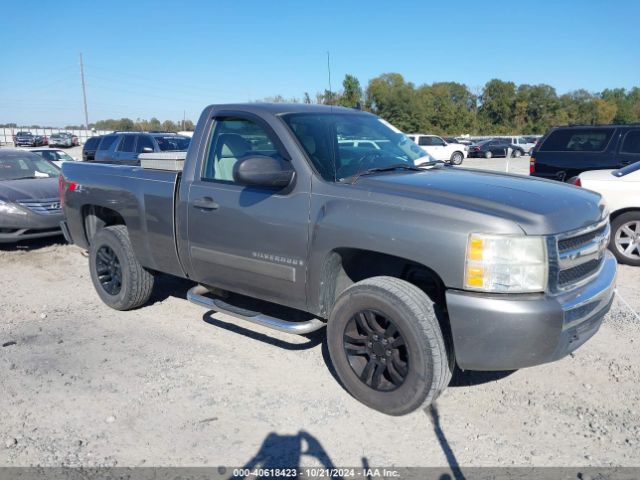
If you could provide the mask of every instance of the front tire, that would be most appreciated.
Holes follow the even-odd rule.
[[[454,165],[458,165],[462,164],[464,157],[464,155],[460,152],[454,152],[451,157],[450,159],[450,163]]]
[[[640,211],[632,211],[617,216],[611,223],[611,235],[609,248],[620,263],[635,266],[640,266]]]
[[[485,159],[491,159],[493,155],[491,151],[486,151],[484,155]]]
[[[453,368],[453,357],[448,355],[443,335],[432,302],[424,292],[408,282],[392,277],[379,276],[363,280],[352,285],[339,296],[332,310],[327,327],[327,342],[330,355],[337,374],[347,391],[358,400],[372,408],[389,415],[403,415],[431,404],[449,384]]]
[[[92,239],[89,253],[91,279],[98,294],[103,302],[112,308],[123,311],[140,307],[148,301],[152,293],[154,282],[154,276],[141,265],[135,256],[125,225],[116,225],[107,227],[98,231]]]

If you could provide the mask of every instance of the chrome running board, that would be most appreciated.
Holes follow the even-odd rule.
[[[326,325],[324,322],[316,318],[301,322],[292,322],[270,316],[257,312],[237,307],[228,303],[221,299],[212,298],[205,295],[211,292],[205,286],[197,285],[189,290],[187,294],[187,300],[193,303],[204,307],[208,309],[227,314],[240,319],[272,329],[287,333],[301,335],[307,334],[318,330]]]

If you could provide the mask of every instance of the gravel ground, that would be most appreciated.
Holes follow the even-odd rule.
[[[640,320],[631,310],[640,311],[640,269],[619,268],[619,294],[599,333],[581,349],[559,362],[514,372],[459,374],[432,410],[395,418],[368,409],[349,396],[334,379],[321,335],[299,338],[244,324],[222,314],[213,315],[185,300],[189,282],[163,276],[150,304],[133,312],[117,312],[103,305],[92,288],[83,251],[54,239],[0,247],[0,365],[2,389],[0,396],[0,466],[50,466],[275,465],[282,464],[356,466],[368,465],[425,466],[640,466]],[[487,167],[486,160],[466,160],[465,167]],[[511,162],[526,173],[527,158]],[[505,160],[493,159],[491,168],[502,169]]]

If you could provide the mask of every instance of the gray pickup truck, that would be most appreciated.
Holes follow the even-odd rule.
[[[306,334],[326,326],[328,351],[340,381],[352,395],[370,407],[397,416],[429,404],[448,386],[454,365],[467,370],[498,370],[517,369],[557,360],[580,346],[596,333],[613,299],[617,263],[606,249],[610,228],[606,208],[598,194],[561,183],[513,175],[467,170],[431,160],[404,135],[376,116],[355,110],[317,105],[240,104],[206,107],[201,117],[182,166],[175,160],[165,169],[107,165],[65,162],[60,187],[66,220],[62,226],[68,240],[89,250],[91,278],[104,303],[120,311],[140,307],[148,301],[158,272],[190,279],[198,284],[188,292],[188,299],[207,308],[285,332]]]

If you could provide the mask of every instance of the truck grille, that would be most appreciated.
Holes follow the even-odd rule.
[[[48,198],[50,199],[28,200],[18,200],[16,203],[30,210],[35,213],[43,215],[52,215],[61,213],[61,209],[60,200],[57,198]]]
[[[557,292],[570,290],[587,282],[600,271],[609,239],[610,231],[609,221],[607,219],[603,221],[586,228],[554,237],[551,247],[555,251],[555,255],[550,255],[551,260],[550,277],[550,287]]]

